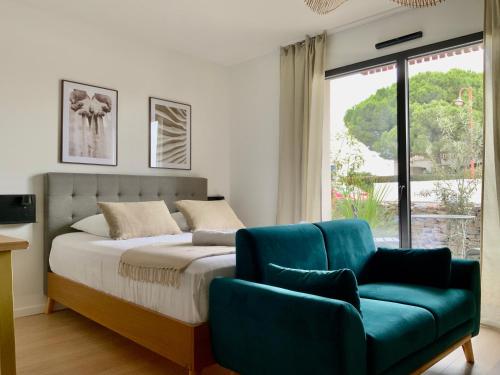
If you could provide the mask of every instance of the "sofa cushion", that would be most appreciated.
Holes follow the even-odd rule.
[[[394,302],[420,307],[425,309],[432,313],[436,322],[437,332],[437,337],[441,336],[457,326],[473,318],[475,313],[475,304],[472,292],[462,289],[442,289],[438,288],[405,284],[378,283],[359,285],[360,297],[365,298]]]
[[[371,374],[379,374],[406,357],[418,351],[434,341],[436,334],[436,325],[432,314],[423,308],[390,302],[361,298],[361,308],[363,312],[363,322],[367,338],[367,348],[368,366]]]
[[[291,290],[344,301],[349,303],[355,307],[361,314],[357,280],[352,270],[346,269],[331,271],[323,271],[294,269],[278,266],[270,263],[267,267],[266,277],[264,282],[270,285]]]
[[[353,270],[356,276],[359,277],[367,262],[374,253],[376,249],[371,230],[367,222],[360,220],[351,219],[347,220],[338,220],[314,223],[320,229],[323,234],[328,258],[328,269],[333,270],[347,268]]]
[[[371,258],[363,272],[360,282],[384,282],[405,283],[432,286],[440,288],[447,288],[449,285],[451,270],[451,252],[449,248],[424,249],[393,249],[379,248]]]
[[[267,265],[271,263],[290,268],[316,270],[327,270],[327,259],[323,237],[320,230],[312,224],[289,225],[242,229],[236,233],[236,277],[246,280],[259,282],[263,280]]]

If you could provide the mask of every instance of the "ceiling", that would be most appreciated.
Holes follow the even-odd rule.
[[[16,0],[32,7],[48,11],[59,16],[71,17],[124,37],[128,36],[162,48],[171,49],[203,59],[225,65],[233,65],[271,52],[281,45],[302,39],[306,34],[313,35],[325,30],[332,30],[349,26],[354,23],[367,21],[395,11],[398,6],[390,0],[350,0],[328,15],[323,16],[317,15],[307,8],[302,0],[122,0],[85,0],[84,2],[67,0]]]

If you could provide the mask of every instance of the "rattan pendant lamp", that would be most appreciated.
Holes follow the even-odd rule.
[[[332,11],[348,0],[304,0],[305,4],[312,10],[316,13],[322,15],[324,15]]]
[[[348,0],[304,0],[305,4],[315,12],[315,13],[323,15],[329,13]],[[409,7],[418,8],[432,6],[434,6],[444,1],[445,0],[391,0],[400,5]]]
[[[445,0],[391,0],[403,6],[418,8],[425,7],[434,6],[444,1]]]

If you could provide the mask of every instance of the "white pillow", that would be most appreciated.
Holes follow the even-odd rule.
[[[191,230],[183,213],[181,212],[175,212],[171,214],[172,218],[174,219],[181,230],[183,232],[190,232]]]
[[[98,236],[105,237],[110,237],[109,232],[109,227],[107,222],[103,214],[96,214],[98,215],[93,215],[85,218],[71,225],[71,228],[91,234]]]

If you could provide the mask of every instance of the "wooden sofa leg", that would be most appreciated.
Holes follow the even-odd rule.
[[[464,353],[466,359],[468,363],[473,364],[474,364],[474,356],[472,344],[471,340],[470,340],[466,342],[462,345],[462,346]]]
[[[53,313],[54,310],[55,300],[49,297],[47,300],[46,305],[44,312],[44,313],[48,315],[52,313]]]

